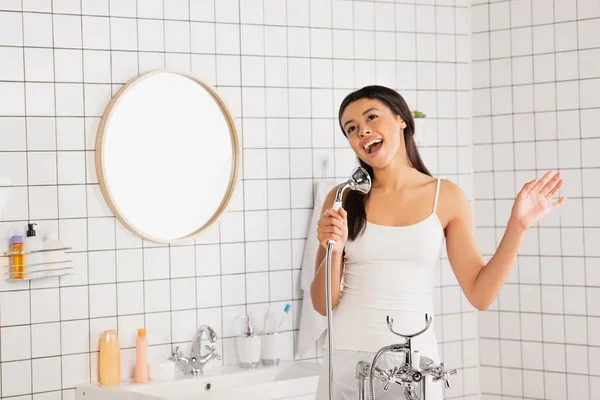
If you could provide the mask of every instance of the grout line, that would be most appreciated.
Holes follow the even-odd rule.
[[[502,291],[500,291],[495,299],[496,307],[496,314],[498,326],[498,349],[499,365],[497,366],[499,370],[500,395],[504,395],[504,389],[502,373],[503,369],[502,352],[500,328],[501,324],[500,315],[502,307],[501,304]],[[493,170],[491,175],[494,212],[494,219],[498,212],[497,206],[498,207],[496,195],[496,177],[494,165],[494,154],[492,150],[490,155],[492,168]],[[494,116],[493,105],[492,91],[489,89],[490,114]],[[493,231],[494,247],[496,250],[498,245],[497,231],[495,228]],[[492,58],[491,50],[492,46],[491,41],[491,35],[488,35],[487,45],[489,50],[489,58]],[[494,119],[491,117],[490,126],[491,126],[492,142],[494,137]],[[488,64],[487,72],[491,81],[492,76],[491,61]],[[491,14],[488,8],[487,19],[488,17],[488,26],[491,26]],[[481,365],[481,357],[479,361]]]
[[[193,326],[196,328],[200,326],[199,320],[198,295],[198,255],[197,251],[198,247],[195,237],[191,242],[193,246],[194,254],[194,273],[193,277],[194,291],[194,300],[193,305],[195,325]],[[190,55],[190,61],[189,70],[193,75],[192,48],[192,22],[188,23]],[[171,354],[174,354],[175,350],[174,344],[173,321],[173,317],[171,320]],[[188,0],[188,16],[191,17],[191,0]],[[222,338],[221,340],[221,350],[220,354],[223,354],[223,349]],[[180,316],[184,311],[178,310]],[[221,364],[223,365],[224,361],[222,356]]]
[[[219,234],[219,239],[215,246],[218,245],[219,253],[219,282],[220,300],[220,304],[218,307],[220,315],[221,324],[220,328],[223,336],[224,329],[223,314],[224,307],[223,306],[223,279],[222,272],[223,268],[222,261],[222,242],[223,244],[222,236],[221,221],[216,221],[214,225],[218,225],[219,229],[218,236]],[[214,86],[215,90],[218,90],[218,75],[217,42],[217,35],[216,0],[212,0],[212,6],[214,25],[213,23],[214,35],[214,41],[215,55],[214,59],[215,67],[215,82]],[[224,364],[227,356],[224,343],[222,341],[222,364]],[[240,47],[241,49],[241,42]]]
[[[463,301],[467,298],[461,293],[461,289],[459,289],[459,302],[461,309],[460,325],[461,365],[464,369],[465,361],[465,329],[464,318],[468,313],[464,312]],[[454,86],[455,92],[454,97],[455,105],[454,110],[455,120],[454,124],[456,133],[455,139],[457,145],[461,142],[459,138],[460,136],[458,118],[459,113],[458,106],[459,102],[458,97],[458,65],[455,65],[454,72],[454,76],[455,82]],[[460,146],[455,149],[456,155],[456,163],[457,183],[460,183],[460,175],[457,174],[461,171],[459,151]],[[466,377],[464,373],[462,373],[462,381],[463,395],[465,394],[467,383]],[[458,21],[456,10],[455,8],[453,14],[454,31],[456,32]],[[454,60],[458,60],[459,55],[458,54],[456,39],[455,37],[454,44]],[[438,86],[438,74],[437,74],[440,64],[436,62],[436,89]],[[438,155],[441,149],[439,141],[439,134],[438,135]],[[436,8],[436,32],[437,34],[437,12],[438,8]],[[437,36],[436,34],[436,60],[437,62]],[[439,131],[439,120],[437,120],[438,130]],[[474,180],[472,174],[470,177],[471,181]],[[436,117],[440,114],[436,111]],[[479,346],[477,341],[476,340],[477,346]]]
[[[112,216],[111,220],[113,224],[114,240],[114,244],[115,248],[114,253],[115,270],[114,287],[115,305],[114,316],[116,327],[116,331],[120,333],[119,324],[119,301],[117,281],[117,251],[118,247],[117,242],[117,220],[115,216]],[[109,55],[109,61],[110,69],[109,74],[110,80],[109,84],[111,96],[112,99],[113,93],[113,61],[112,38],[112,31],[111,16],[108,19],[108,27]],[[108,3],[108,14],[111,15],[110,0]],[[88,211],[86,207],[86,215],[88,215]],[[109,283],[105,286],[111,285],[113,283]],[[90,271],[89,264],[88,266],[88,271]],[[86,182],[87,180],[87,173],[86,175]],[[89,282],[89,275],[88,277],[88,284]],[[87,195],[87,189],[86,191],[86,197]],[[89,249],[88,254],[89,256]],[[90,378],[91,380],[91,373]]]
[[[265,54],[237,52],[239,53],[218,52],[205,52],[169,51],[170,54],[184,55],[193,54],[191,55],[233,56],[245,56],[252,57],[265,56]],[[315,56],[311,59],[323,60],[358,61],[374,62],[375,58],[363,58],[329,57]],[[37,49],[48,49],[48,47],[31,45],[0,45],[0,48]],[[161,51],[153,50],[139,50],[119,49],[114,51],[125,53],[158,54]],[[84,50],[103,52],[107,52],[112,51],[105,48],[88,47]],[[56,46],[54,49],[59,50],[83,50],[80,48]],[[440,61],[439,64],[467,64],[467,62],[451,61]],[[285,55],[269,54],[265,57],[280,58],[287,58]],[[465,37],[468,35],[457,35],[438,33],[439,36]],[[308,56],[297,55],[293,57],[304,60],[310,60]],[[82,81],[58,81],[58,83],[82,83]],[[399,62],[411,62],[416,61],[413,59],[398,59]],[[589,51],[598,49],[599,47],[592,47],[584,49]],[[395,33],[415,34],[415,32],[405,32],[399,31]],[[564,51],[559,51],[559,53],[570,53],[574,50],[566,50]],[[434,61],[428,60],[422,60],[423,63],[434,63]],[[550,55],[553,53],[538,53],[535,55]],[[330,30],[335,31],[338,29],[318,28],[321,30]],[[12,80],[4,80],[0,79],[0,82],[15,82]],[[30,82],[50,83],[50,81],[32,81]],[[532,54],[525,54],[518,57],[534,56]],[[247,87],[257,87],[262,88],[266,86],[256,86],[248,85]],[[231,85],[220,85],[223,86],[229,86],[238,87],[238,85]],[[90,84],[103,84],[96,82],[90,82]],[[326,87],[317,87],[315,88],[330,89]],[[505,59],[510,57],[501,57],[497,59]],[[391,60],[383,59],[382,61],[393,61]],[[222,26],[228,24],[221,22]],[[474,61],[478,62],[483,60],[479,59]],[[279,88],[288,86],[275,86]],[[455,90],[445,89],[447,91],[453,91]],[[587,79],[598,79],[596,78],[584,78]],[[369,33],[374,31],[363,31]],[[383,32],[387,34],[393,32]],[[307,87],[297,87],[302,89]],[[337,89],[344,88],[339,86]],[[360,32],[359,29],[354,32]],[[122,84],[127,82],[118,82]],[[429,33],[418,32],[425,34]],[[345,88],[350,90],[352,88]]]
[[[167,244],[168,254],[168,260],[169,276],[168,280],[169,286],[169,294],[168,298],[169,302],[169,306],[168,311],[162,311],[163,314],[167,314],[169,319],[170,326],[169,333],[169,347],[173,353],[173,302],[173,287],[172,254],[172,248],[171,244]],[[163,31],[163,39],[164,61],[164,68],[167,68],[167,37],[166,32],[165,11],[165,0],[162,0],[162,7],[163,17],[162,21]],[[191,41],[190,46],[191,48]],[[190,62],[191,64],[191,57]]]
[[[265,160],[265,177],[259,180],[264,180],[267,194],[266,199],[266,209],[263,211],[266,219],[266,239],[267,261],[267,269],[266,273],[267,279],[267,291],[268,295],[267,308],[270,307],[271,301],[271,249],[270,226],[269,203],[269,178],[268,163],[269,149],[270,147],[268,141],[268,127],[266,115],[267,103],[267,92],[265,88],[263,98],[265,110],[265,119],[261,118],[264,123],[264,140],[265,146],[264,150]],[[289,40],[287,27],[285,27],[286,51],[286,72],[289,71],[289,61],[288,46]],[[267,52],[266,46],[267,38],[267,33],[265,29],[263,36],[265,59]],[[263,2],[263,23],[266,15],[264,1]],[[285,12],[287,23],[287,2]],[[289,108],[289,88],[287,102]],[[266,63],[265,65],[265,79],[266,77]],[[286,80],[286,83],[289,87],[289,81]],[[273,57],[273,55],[269,55],[269,57]],[[266,88],[266,80],[264,83]]]
[[[584,273],[585,299],[585,314],[586,338],[586,343],[589,349],[589,337],[590,333],[588,321],[590,317],[588,313],[589,306],[588,303],[588,291],[590,287],[587,283],[588,260],[585,241],[585,228],[582,228],[582,239],[583,261]],[[581,78],[580,58],[579,29],[579,25],[577,22],[575,26],[577,42],[577,75],[578,79],[577,83],[578,95],[578,104],[579,110],[578,114],[580,154],[583,154],[583,139],[581,133]],[[591,400],[592,379],[592,375],[590,372],[590,352],[588,349],[587,354],[587,372],[588,376],[587,383],[587,392]],[[582,199],[591,198],[584,195],[584,188],[583,173],[580,177],[581,193]],[[581,209],[582,215],[582,222],[585,227],[585,210],[583,200],[582,203]],[[575,2],[576,16],[579,16],[578,2]],[[565,355],[565,364],[568,365],[566,354]],[[568,395],[568,378],[567,380],[567,397]],[[565,335],[565,342],[567,341],[566,334]],[[561,244],[561,254],[562,252],[562,242]],[[562,215],[560,220],[562,223]],[[556,67],[556,60],[555,62],[555,69]],[[564,266],[563,268],[563,275],[564,273]],[[566,351],[566,344],[565,346],[565,353]]]
[[[60,356],[59,361],[61,366],[60,381],[60,388],[62,389],[64,385],[64,377],[62,371],[62,358],[63,352],[62,337],[63,333],[62,312],[62,306],[61,308],[62,299],[60,285],[60,277],[56,277],[56,282],[57,286],[56,290],[58,297],[58,322],[56,322],[58,327],[59,351]],[[55,157],[57,176],[57,225],[56,230],[60,239],[60,193],[58,183],[59,166],[58,159],[59,152],[58,139],[58,126],[57,119],[55,116],[54,120],[55,148],[56,152]],[[54,47],[55,36],[54,31],[55,26],[54,21],[54,15],[51,15],[52,39],[53,74],[54,86],[54,111],[57,116],[56,76],[56,50]],[[33,325],[30,325],[32,350],[30,355],[33,360]],[[51,6],[51,10],[53,13],[54,5],[52,2]],[[86,216],[87,214],[87,196],[86,198]],[[32,377],[32,392],[33,390],[33,375]],[[30,289],[30,299],[32,292]],[[33,361],[32,362],[32,371],[33,369]],[[85,159],[85,151],[84,153],[84,161]],[[83,168],[87,168],[85,164]],[[86,173],[86,180],[87,178],[87,171]]]
[[[81,286],[83,287],[87,286],[87,310],[88,332],[91,332],[91,320],[90,316],[91,307],[89,297],[89,267],[90,263],[89,244],[89,221],[88,196],[87,189],[85,194],[86,202],[86,217],[84,218],[85,222],[86,240],[85,256],[86,268],[86,284]],[[82,41],[81,56],[82,88],[82,99],[83,105],[82,110],[84,126],[84,146],[86,150],[86,156],[88,147],[87,144],[87,134],[86,111],[85,74],[84,64],[85,54],[83,42],[84,31],[83,18],[80,18],[81,38]],[[88,360],[88,377],[92,380],[92,368],[91,357]],[[64,364],[61,359],[61,376],[64,375]],[[86,184],[88,179],[87,160],[85,164],[86,174]],[[91,355],[92,345],[90,338],[87,338],[90,346],[90,353]],[[79,0],[80,8],[83,9],[83,0]],[[62,308],[62,305],[58,306]]]
[[[444,286],[440,280],[439,296],[440,300],[440,324],[436,324],[441,335],[441,350],[440,358],[446,359],[447,346],[444,345],[445,330],[444,329],[444,321],[448,315],[444,313]],[[419,53],[418,38],[421,33],[417,28],[415,23],[415,56],[416,68],[415,72],[417,89],[415,94],[417,105],[417,109],[421,110],[421,105],[419,101],[419,91],[421,88],[419,82],[419,66],[421,65],[419,59]],[[437,167],[435,173],[440,179],[442,175],[441,171],[439,141],[439,121],[436,119],[439,114],[439,105],[437,93],[436,92],[435,117],[435,126],[438,133],[436,136],[436,143],[434,147],[436,150],[436,159]],[[437,69],[437,48],[438,44],[437,27],[437,6],[433,6],[434,44],[434,65],[435,71],[434,86],[434,90],[438,90]],[[418,7],[415,5],[415,20],[418,21],[417,13]],[[438,190],[437,185],[441,186],[441,182],[436,183],[436,194]],[[461,359],[458,365],[464,364]],[[462,330],[462,316],[461,318],[461,332]],[[446,387],[442,391],[446,394]],[[437,215],[437,210],[432,211]],[[413,135],[415,146],[417,145]],[[461,298],[457,301],[461,304]],[[438,261],[439,265],[441,266],[441,261]],[[463,355],[461,351],[461,358]],[[461,378],[464,380],[464,376]]]
[[[521,318],[523,314],[521,312],[521,282],[518,274],[520,271],[519,255],[518,254],[512,267],[517,267],[517,280],[516,284],[517,288],[519,336],[520,368],[521,368],[520,374],[521,382],[520,394],[523,398],[525,390],[525,376],[523,368],[524,363],[523,350],[523,326]],[[516,186],[517,179],[515,155],[516,153],[515,126],[514,116],[511,117],[513,162],[513,180]],[[511,111],[514,112],[514,100],[515,96],[514,91],[514,85],[513,74],[514,76],[513,63],[514,57],[510,58],[510,77],[511,99]],[[508,8],[509,26],[512,26],[512,11],[511,4],[509,1]],[[512,39],[513,29],[509,30],[510,50],[511,56],[513,55],[512,44]],[[492,142],[497,144],[492,134]],[[490,75],[490,87],[492,77]]]
[[[542,325],[540,330],[542,346],[541,352],[542,364],[542,380],[543,384],[542,391],[546,398],[546,372],[545,367],[544,340],[543,319],[544,315],[543,294],[542,286],[540,286],[540,310],[541,318],[540,322]],[[542,276],[542,261],[540,256],[541,252],[540,241],[540,229],[539,224],[536,224],[534,228],[537,239],[537,257],[540,280]],[[534,138],[534,143],[537,143],[537,124],[535,116],[539,113],[536,109],[535,92],[532,101],[532,118]],[[535,162],[536,180],[539,173],[537,151],[534,151],[533,157]],[[535,82],[535,69],[534,58],[531,56],[532,70],[532,82]],[[531,34],[532,52],[533,54],[533,46],[534,38],[533,29],[531,29]],[[530,3],[530,12],[533,13],[533,3]],[[531,87],[535,87],[533,83]]]
[[[243,106],[244,102],[243,97],[244,80],[242,71],[243,67],[242,44],[243,40],[242,29],[242,11],[241,1],[238,2],[238,25],[239,55],[239,61],[240,69],[239,73],[240,83],[240,108],[239,123],[241,128],[239,138],[242,150],[244,147],[243,135],[244,131],[244,117]],[[247,223],[246,218],[247,216],[245,204],[245,182],[242,182],[241,189],[242,207],[243,213],[242,217],[243,224],[242,229],[243,243],[244,273],[243,271],[244,281],[244,286],[245,302],[244,306],[246,315],[249,315],[248,308],[248,280],[246,262],[247,258],[246,245],[246,229]],[[263,55],[263,74],[265,78],[264,85],[266,82],[266,65],[265,61],[266,55]],[[263,54],[266,40],[263,28]],[[264,92],[265,111],[266,109],[266,89]],[[264,23],[264,1],[262,5],[263,21]]]
[[[1,327],[5,328],[22,327],[32,325],[43,325],[52,322],[61,322],[59,319],[54,321],[7,325]],[[529,316],[541,315],[543,312],[523,311],[502,311],[506,314],[523,314]],[[583,346],[591,348],[600,348],[600,345],[585,345],[578,342],[559,342],[547,341],[544,343],[561,344],[569,344]],[[62,322],[67,322],[91,320],[98,320],[108,317],[81,318],[76,318],[63,320]],[[474,313],[475,311],[466,312],[458,311],[456,312],[446,313],[445,316],[459,316],[466,313]],[[134,313],[120,314],[124,317],[129,317],[142,315],[145,312],[138,312]],[[572,317],[586,317],[586,314],[564,314],[565,316]],[[148,315],[164,313],[166,311],[151,311],[144,314]],[[206,310],[215,308],[216,306],[199,307],[198,310]],[[557,316],[562,316],[562,313],[543,313],[544,315]],[[536,340],[522,340],[523,342],[538,343],[542,343],[542,341]],[[269,301],[261,301],[259,302],[249,303],[253,305],[262,304],[267,304]],[[187,309],[175,310],[178,311],[192,311],[197,308],[192,307]],[[483,339],[499,339],[494,337],[482,336]],[[444,288],[459,288],[459,286],[444,286]],[[234,304],[231,306],[243,306],[244,302],[238,304]],[[455,341],[450,340],[443,342],[447,343],[451,343]],[[591,314],[590,318],[599,318],[596,316]],[[507,339],[505,341],[513,341],[517,339]],[[9,293],[17,293],[20,291],[12,291]],[[300,298],[295,298],[294,301],[301,300]],[[42,290],[55,289],[53,288],[47,288]],[[79,288],[75,286],[67,288]],[[257,272],[254,274],[259,274],[263,272]],[[540,286],[538,285],[527,285],[530,286]],[[164,281],[167,279],[163,279],[160,281]],[[79,286],[80,288],[85,286]]]
[[[203,20],[197,19],[173,18],[141,17],[119,16],[114,16],[115,19],[134,19],[156,21],[164,20],[170,22],[190,22],[215,23],[216,19],[212,20]],[[78,16],[82,17],[86,16],[93,17],[108,17],[111,15],[79,13],[55,13],[55,15],[70,16]],[[245,25],[280,27],[285,27],[286,25],[246,22]],[[437,7],[444,8],[449,8],[460,9],[467,8],[467,6],[455,6],[438,4]],[[27,13],[36,14],[50,14],[50,12],[40,11],[26,11]],[[415,2],[406,1],[408,2],[396,1],[397,4],[411,5],[415,5]],[[8,10],[0,9],[0,12],[15,13],[21,12],[14,10]],[[290,27],[299,28],[307,28],[307,25],[289,25]],[[356,1],[369,2],[374,2],[371,0],[339,0],[350,2]],[[218,22],[229,25],[237,25],[237,22]],[[359,29],[354,29],[358,31],[367,31],[371,32],[373,30]],[[340,29],[349,31],[354,30],[350,28],[338,28]],[[378,32],[391,32],[387,30],[374,30]],[[387,2],[381,1],[377,1],[381,3],[395,3],[392,1]],[[574,22],[572,21],[560,21],[563,22]]]
[[[290,237],[289,241],[290,281],[291,285],[289,303],[291,308],[292,328],[294,332],[294,323],[297,310],[295,309],[293,300],[294,294],[294,271],[293,266],[294,262],[293,227],[292,194],[292,176],[291,167],[292,163],[291,158],[290,138],[289,129],[289,120],[288,123],[288,140],[287,144],[290,149],[287,154],[288,158],[288,174],[289,204]],[[312,71],[312,43],[313,45],[311,30],[311,3],[309,0],[308,5],[308,36],[309,64],[310,93],[311,105],[311,115],[312,113],[312,92],[313,88]],[[292,332],[292,359],[296,360],[297,346],[297,342],[294,338]],[[288,117],[290,113],[289,88],[288,89],[287,110]],[[289,61],[286,66],[287,70],[287,83],[289,86]],[[314,175],[314,158],[311,149],[311,162],[313,166],[313,177]],[[288,25],[287,8],[287,1],[286,4],[286,26]],[[312,139],[312,127],[311,125],[311,141]],[[299,277],[299,285],[301,280],[301,274]],[[333,71],[333,62],[332,69]]]
[[[555,14],[556,16],[555,0],[551,1],[553,22],[549,25],[553,27],[553,48],[554,52],[553,56],[554,66],[553,72],[555,81],[557,76],[556,55],[556,31]],[[564,274],[564,268],[562,268],[561,281],[561,291],[563,300],[562,319],[564,341],[567,342],[567,332],[565,312],[565,305],[564,301],[565,297]],[[564,350],[565,376],[564,374],[566,393],[568,398],[569,388],[568,372],[567,364],[568,366],[567,344],[564,344]],[[558,129],[557,127],[556,148],[556,170],[560,170],[560,149],[558,135]],[[559,229],[561,233],[559,237],[560,246],[561,268],[564,264],[562,262],[563,249],[562,236],[563,229],[562,228],[562,219],[559,215]],[[557,84],[555,82],[554,87],[554,108],[558,111],[558,100],[557,96],[558,92]],[[513,164],[514,162],[514,156],[513,158]]]
[[[300,89],[307,89],[310,87],[304,86],[287,86],[265,85],[248,84],[242,87],[247,88],[270,89],[281,89],[285,88]],[[216,56],[223,55],[229,57],[259,58],[258,57],[278,58],[281,59],[286,57],[273,55],[264,56],[255,54],[231,54],[223,53]],[[49,83],[69,84],[73,85],[78,84],[83,84],[83,81],[70,81],[66,80],[58,81],[31,80],[27,83],[51,84]],[[418,89],[424,92],[430,91],[449,92],[467,92],[467,90],[449,89],[441,88],[437,90],[433,89]],[[178,52],[173,51],[168,54],[199,56],[216,55],[214,54],[200,53]],[[327,61],[332,59],[328,58],[294,56],[293,58],[310,61],[314,60]],[[466,63],[458,62],[445,62],[441,61],[437,64],[448,65],[463,65]],[[313,85],[311,89],[332,90],[332,87]],[[106,83],[98,82],[84,82],[88,85],[92,86],[96,85],[105,87]],[[377,61],[390,62],[390,60],[356,59],[356,61],[372,62]],[[96,50],[92,49],[85,49],[85,50],[99,53],[104,52],[109,53],[109,50],[101,49]],[[12,83],[21,81],[6,79],[0,79],[0,83]],[[239,85],[229,84],[221,84],[220,87],[239,88]],[[49,48],[41,47],[25,47],[25,49],[47,50]],[[345,89],[350,91],[354,88],[348,87],[341,86],[334,88],[337,90]],[[555,82],[576,82],[576,79],[563,79]],[[426,60],[421,61],[422,64],[436,64],[434,61]],[[136,52],[132,50],[114,50],[120,53]],[[53,50],[65,50],[70,51],[75,50],[70,48],[62,49],[56,46]],[[334,61],[352,61],[351,59],[335,58]],[[295,118],[288,116],[284,117],[276,116],[268,117],[271,118],[279,119],[284,118]],[[584,81],[598,80],[598,76],[594,78],[583,78]],[[315,116],[311,119],[331,119],[331,117],[319,117]],[[398,60],[398,62],[410,63],[415,60]],[[128,82],[117,81],[114,84],[124,85]],[[0,49],[7,48],[15,48],[16,46],[11,47],[0,45]],[[13,117],[22,118],[21,116],[7,115],[2,117]],[[514,86],[529,86],[532,84],[517,84]],[[484,89],[491,88],[481,86],[474,89]],[[509,87],[506,85],[492,87],[496,88]],[[551,83],[555,81],[544,81],[538,83]],[[418,90],[414,88],[404,88],[407,90]],[[250,116],[246,118],[265,118],[263,117],[254,117]],[[157,52],[145,52],[151,54],[153,54]],[[145,53],[143,50],[136,53]],[[20,46],[17,48],[21,49],[24,47]],[[306,117],[295,117],[298,118],[308,118]]]
[[[311,150],[311,147],[304,147],[300,146],[296,147],[287,147],[275,146],[267,148],[268,147],[258,147],[249,147],[248,150],[255,151],[271,149]],[[444,144],[438,147],[451,148],[459,148],[470,147],[467,145]],[[25,151],[18,150],[0,150],[0,154],[5,153],[25,153]],[[82,186],[87,184],[79,183],[66,183],[58,185],[59,186]],[[314,120],[319,120],[329,122],[336,122],[336,119],[330,118],[311,118]],[[318,147],[318,150],[336,150],[340,147]],[[31,186],[42,187],[47,186],[58,186],[56,184],[37,184]],[[245,117],[244,120],[263,120],[266,118],[249,117]],[[55,153],[51,150],[36,150],[35,153]],[[311,179],[314,177],[306,175],[308,176],[297,177],[291,178],[291,179]],[[3,185],[0,187],[24,187],[28,185],[20,185]],[[64,152],[80,152],[84,150],[64,150]],[[420,146],[426,148],[434,148],[438,146],[425,145]],[[266,180],[263,178],[246,178],[249,180]],[[437,120],[456,120],[453,118],[440,118]],[[88,183],[87,186],[97,186],[99,183]],[[494,144],[510,144],[513,142],[499,142]],[[283,119],[285,118],[269,117],[270,120]],[[274,177],[269,179],[277,180],[278,179],[290,179],[290,178],[281,178]],[[308,118],[290,118],[290,120],[298,119],[301,120],[305,120]],[[521,143],[531,143],[534,141],[522,141]],[[490,143],[479,143],[476,145],[487,145]],[[574,139],[565,139],[565,141],[573,141]],[[589,140],[594,140],[595,138],[590,137]],[[593,168],[599,168],[597,167],[588,167],[588,169]],[[549,139],[539,141],[551,141]],[[80,117],[74,116],[73,118],[82,118]],[[319,175],[321,174],[321,170],[319,170]]]
[[[147,325],[147,321],[146,317],[147,315],[146,306],[146,282],[147,282],[145,269],[144,267],[146,263],[146,244],[144,239],[140,237],[140,247],[142,270],[142,277],[141,281],[142,285],[142,304],[143,326],[146,327]],[[137,18],[139,14],[139,0],[136,0],[136,46],[138,50],[137,55],[137,60],[138,76],[140,71],[139,44],[139,18]]]

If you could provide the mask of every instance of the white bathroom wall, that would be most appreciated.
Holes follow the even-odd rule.
[[[527,232],[507,284],[490,310],[480,314],[481,390],[485,399],[600,399],[600,253],[598,243],[600,236],[600,161],[600,95],[600,0],[515,0],[495,2],[472,1],[473,94],[474,190],[478,241],[489,258],[502,237],[514,198],[525,182],[551,169],[561,171],[566,182],[561,194],[568,197],[568,201]]]
[[[0,156],[2,194],[10,197],[2,211],[0,229],[5,250],[10,232],[24,229],[27,220],[39,223],[41,232],[55,231],[73,250],[75,275],[28,283],[0,280],[0,328],[1,398],[73,399],[75,384],[96,379],[98,334],[107,329],[119,330],[124,378],[132,373],[136,328],[147,327],[151,359],[167,358],[174,344],[188,350],[196,326],[207,323],[217,329],[224,364],[235,363],[233,319],[247,311],[259,320],[270,303],[278,309],[291,302],[291,315],[284,324],[285,358],[293,358],[302,294],[299,288],[300,264],[312,207],[312,185],[323,176],[345,179],[356,163],[335,120],[340,100],[353,89],[375,83],[396,87],[411,105],[427,114],[427,131],[420,148],[427,165],[434,174],[457,182],[471,199],[471,137],[469,115],[469,29],[467,5],[464,0],[386,2],[380,1],[306,0],[5,0],[0,2]],[[215,86],[231,108],[243,143],[243,171],[231,208],[214,227],[193,242],[177,246],[159,246],[133,236],[114,219],[101,197],[94,168],[95,133],[103,109],[120,86],[140,73],[162,68],[192,72]],[[447,399],[478,398],[477,316],[462,294],[444,255],[436,279],[437,334],[446,364],[461,369],[453,378]],[[323,353],[315,347],[305,358],[319,360]],[[329,161],[325,174],[322,169],[323,160]]]

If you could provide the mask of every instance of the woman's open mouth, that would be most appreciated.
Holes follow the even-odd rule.
[[[376,156],[379,152],[381,150],[382,146],[383,139],[374,139],[365,144],[364,148],[367,153],[370,157],[372,157]]]

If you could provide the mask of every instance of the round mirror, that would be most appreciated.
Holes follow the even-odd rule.
[[[157,242],[172,243],[191,238],[218,219],[230,201],[237,178],[239,166],[238,138],[233,120],[227,108],[213,88],[190,75],[161,70],[144,74],[127,83],[111,100],[102,117],[96,141],[96,167],[101,191],[112,212],[130,231],[146,239]]]

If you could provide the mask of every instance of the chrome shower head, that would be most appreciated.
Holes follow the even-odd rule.
[[[371,178],[367,171],[363,167],[359,166],[360,167],[356,168],[352,174],[351,178],[339,186],[336,195],[334,205],[334,209],[338,210],[342,203],[343,192],[347,189],[355,190],[360,192],[364,194],[369,193],[371,186]]]
[[[367,171],[362,167],[358,167],[353,173],[351,178],[349,181],[351,189],[358,191],[364,194],[370,193],[371,185],[371,178]]]

